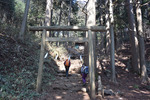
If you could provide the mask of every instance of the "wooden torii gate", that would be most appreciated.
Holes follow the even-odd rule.
[[[91,98],[95,98],[95,70],[94,57],[95,51],[94,53],[94,49],[92,37],[91,31],[92,33],[92,31],[97,32],[95,31],[100,32],[106,31],[105,27],[103,26],[41,26],[39,27],[33,26],[28,29],[31,31],[43,31],[42,35],[41,46],[40,57],[38,73],[37,80],[36,91],[39,92],[41,91],[41,84],[42,80],[43,66],[44,55],[45,43],[46,41],[61,42],[66,42],[64,41],[71,42],[88,42],[89,44],[89,69],[90,85],[90,94]],[[51,37],[46,37],[46,31],[88,31],[88,38],[81,38],[77,37],[71,38],[67,38]]]

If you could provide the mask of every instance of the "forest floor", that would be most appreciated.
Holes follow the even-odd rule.
[[[87,86],[83,86],[81,76],[79,72],[81,65],[79,64],[79,60],[71,60],[71,66],[69,70],[69,76],[67,79],[65,75],[65,71],[64,64],[63,66],[64,61],[57,61],[57,63],[59,71],[57,71],[55,79],[49,86],[46,87],[48,88],[42,91],[47,93],[48,94],[40,98],[37,99],[40,100],[90,100],[87,90]]]
[[[88,88],[89,88],[89,84],[88,81],[86,86],[83,86],[81,76],[79,73],[79,70],[81,66],[77,63],[79,63],[79,60],[71,60],[72,64],[71,68],[70,66],[69,78],[66,78],[65,75],[64,69],[63,62],[58,62],[59,66],[60,64],[60,69],[62,69],[62,71],[60,71],[57,73],[56,80],[52,82],[49,86],[46,87],[48,88],[42,91],[48,93],[42,97],[41,97],[36,100],[90,100]],[[108,77],[104,74],[101,74],[103,87],[108,90],[112,90],[112,94],[108,95],[107,94],[101,99],[104,100],[150,100],[150,85],[146,84],[141,84],[140,78],[138,75],[130,73],[131,72],[126,71],[122,68],[117,67],[116,69],[118,74],[117,80],[117,84],[112,83]],[[96,96],[96,100],[100,100],[100,98],[97,94]],[[87,79],[89,82],[89,77]]]
[[[129,54],[129,51],[127,50],[120,51],[122,52],[117,54],[119,55],[116,55],[116,64],[115,62],[116,70],[116,77],[117,75],[116,83],[110,82],[111,76],[109,64],[110,61],[109,61],[105,59],[97,61],[98,71],[99,75],[101,76],[102,80],[103,89],[107,91],[106,93],[104,92],[104,95],[102,99],[97,93],[97,90],[98,84],[96,80],[96,100],[150,100],[150,84],[141,84],[141,80],[139,76],[139,75],[132,73],[132,71],[130,68],[130,64],[128,64],[128,57],[126,56],[123,56],[122,53],[126,53],[127,56]],[[89,85],[89,77],[87,77],[87,82],[86,86],[83,86],[82,81],[82,79],[80,73],[81,64],[79,59],[71,59],[71,65],[69,73],[69,78],[66,78],[65,73],[65,69],[63,63],[64,63],[64,59],[62,60],[55,60],[59,70],[56,74],[56,80],[52,82],[51,83],[49,86],[46,87],[48,88],[42,91],[48,94],[44,96],[37,99],[38,100],[90,100]],[[102,72],[102,68],[103,66],[103,70]]]

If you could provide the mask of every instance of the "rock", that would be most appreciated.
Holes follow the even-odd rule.
[[[61,73],[58,73],[57,76],[64,77],[65,77],[65,74]]]
[[[55,91],[56,89],[60,90],[61,88],[62,87],[58,84],[53,84],[52,87]]]
[[[129,72],[129,69],[127,68],[126,67],[125,71]]]
[[[79,85],[76,83],[72,83],[73,87],[75,87]]]
[[[65,73],[65,71],[59,70],[57,70],[57,73]]]
[[[69,83],[64,85],[68,88],[72,88],[72,84]]]
[[[118,90],[115,94],[116,95],[123,96],[124,93]]]
[[[81,91],[83,92],[87,92],[87,89],[86,88],[82,88]]]
[[[107,95],[105,96],[110,95],[114,95],[114,94],[113,90],[109,89],[109,90],[104,89],[104,95]]]

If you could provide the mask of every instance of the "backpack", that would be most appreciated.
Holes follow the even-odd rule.
[[[89,73],[89,69],[88,66],[84,66],[84,64],[81,68],[81,73],[89,74],[87,73]]]
[[[64,64],[65,66],[69,67],[70,65],[70,61],[67,59]]]

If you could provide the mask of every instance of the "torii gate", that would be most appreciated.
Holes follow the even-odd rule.
[[[36,89],[37,92],[40,92],[41,88],[42,79],[43,67],[44,51],[45,47],[45,43],[46,41],[61,42],[66,42],[64,41],[71,42],[88,42],[89,44],[89,69],[90,85],[90,94],[91,98],[95,98],[95,72],[94,55],[95,55],[93,43],[91,31],[92,33],[92,31],[97,32],[95,31],[99,32],[103,32],[106,31],[105,27],[103,26],[41,26],[39,27],[33,26],[28,29],[31,31],[43,31],[42,35],[41,46],[40,57],[38,73]],[[81,38],[77,37],[71,38],[67,38],[51,37],[46,37],[46,31],[88,31],[88,38]]]

